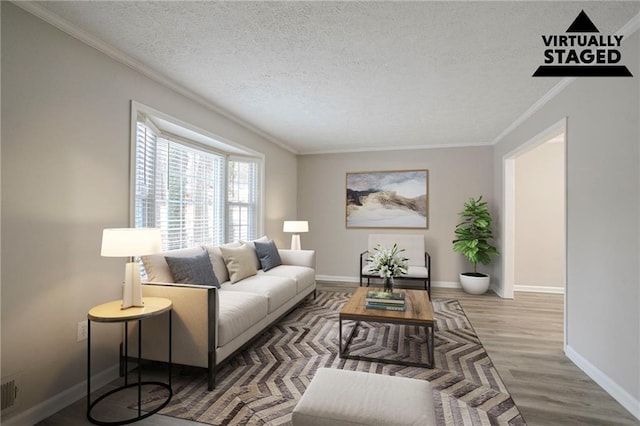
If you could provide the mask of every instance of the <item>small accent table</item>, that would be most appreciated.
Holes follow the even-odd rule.
[[[89,311],[87,317],[88,326],[87,347],[87,419],[93,423],[100,425],[122,425],[132,423],[153,415],[167,405],[171,399],[173,394],[171,385],[172,351],[172,303],[170,299],[153,297],[144,297],[143,302],[144,306],[121,309],[122,301],[119,300],[96,306]],[[105,393],[92,402],[90,397],[91,393],[91,321],[107,323],[124,323],[125,335],[124,344],[125,348],[124,359],[124,385]],[[142,351],[142,320],[163,314],[168,312],[169,318],[168,332],[169,336],[169,356],[168,360],[169,378],[168,383],[153,381],[142,381],[141,371]],[[116,421],[103,421],[95,419],[91,413],[94,407],[105,398],[115,393],[137,385],[138,398],[137,417]],[[127,365],[128,351],[128,325],[129,321],[138,321],[138,379],[136,383],[128,383]],[[169,396],[160,406],[142,415],[141,402],[142,385],[154,385],[162,387],[169,391]]]
[[[434,320],[432,307],[429,298],[428,292],[420,290],[400,290],[405,293],[406,311],[398,311],[371,309],[365,308],[366,293],[372,288],[358,287],[339,313],[339,354],[340,358],[361,360],[394,364],[406,366],[433,368],[434,364]],[[406,325],[412,325],[425,328],[428,359],[426,363],[355,355],[349,353],[348,348],[360,322],[392,323]],[[355,324],[344,343],[342,335],[343,320],[354,320]]]

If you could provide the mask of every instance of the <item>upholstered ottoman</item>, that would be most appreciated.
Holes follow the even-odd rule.
[[[317,372],[292,413],[292,422],[293,426],[350,425],[404,425],[436,426],[436,422],[431,387],[429,381],[336,369],[321,368]]]

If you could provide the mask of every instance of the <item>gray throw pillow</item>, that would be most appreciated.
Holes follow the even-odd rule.
[[[277,248],[275,244],[272,240],[267,241],[269,242],[254,241],[256,252],[257,255],[263,270],[265,272],[273,268],[282,264],[282,262]]]
[[[165,256],[165,259],[174,278],[174,283],[214,286],[220,289],[220,285],[213,271],[212,265],[207,251],[202,251],[202,253],[192,257],[175,257]]]

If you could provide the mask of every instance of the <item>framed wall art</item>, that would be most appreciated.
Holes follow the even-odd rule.
[[[346,228],[413,228],[428,229],[428,170],[387,171],[351,172],[346,173]]]

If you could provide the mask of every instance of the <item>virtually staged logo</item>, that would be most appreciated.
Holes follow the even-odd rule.
[[[597,28],[583,10],[569,27],[565,34],[555,35],[542,35],[542,39],[546,49],[544,53],[544,65],[540,65],[533,75],[535,77],[633,77],[627,66],[619,65],[621,58],[620,48],[623,37],[622,35],[602,35]]]

